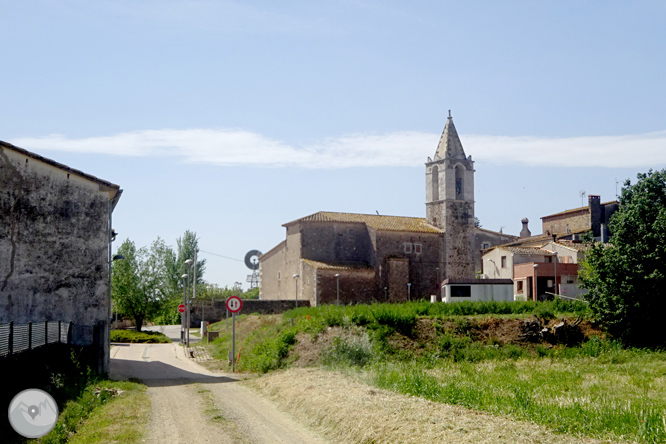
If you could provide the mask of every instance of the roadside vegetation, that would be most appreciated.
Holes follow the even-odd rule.
[[[666,442],[666,380],[666,353],[647,349],[627,348],[620,342],[609,340],[592,320],[592,314],[586,303],[552,301],[546,302],[433,304],[422,302],[294,309],[281,316],[241,316],[237,318],[237,351],[242,350],[237,370],[262,373],[289,366],[317,365],[347,374],[374,386],[439,402],[457,405],[544,425],[553,431],[605,439],[644,442]],[[222,321],[210,327],[220,331],[220,338],[210,345],[225,370],[232,330]],[[558,337],[552,333],[558,326],[568,329],[568,335]]]
[[[110,334],[111,342],[124,343],[170,343],[171,341],[167,336],[160,332],[143,331],[139,332],[132,330],[112,330]]]

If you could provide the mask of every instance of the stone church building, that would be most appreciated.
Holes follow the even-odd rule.
[[[286,239],[268,252],[260,256],[260,298],[264,300],[295,299],[309,301],[312,306],[333,303],[351,303],[381,301],[398,302],[420,299],[441,294],[441,284],[444,280],[473,279],[481,267],[481,250],[515,240],[517,237],[474,227],[474,161],[466,156],[450,114],[433,158],[428,158],[426,165],[426,217],[422,218],[327,212],[320,212],[286,223]]]

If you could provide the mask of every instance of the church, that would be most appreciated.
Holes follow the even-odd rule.
[[[472,280],[481,269],[481,250],[516,240],[517,237],[475,227],[474,206],[474,162],[465,153],[450,113],[433,158],[428,158],[426,164],[426,218],[421,218],[321,211],[284,224],[287,239],[259,257],[260,271],[260,300],[290,300],[309,301],[310,305],[385,302],[401,302],[441,296],[443,281]]]

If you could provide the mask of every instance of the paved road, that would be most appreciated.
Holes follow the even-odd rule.
[[[276,409],[274,405],[237,383],[237,377],[232,374],[219,374],[208,371],[186,357],[182,345],[173,344],[134,344],[111,347],[111,378],[116,379],[138,378],[147,385],[152,407],[146,442],[154,444],[177,443],[219,443],[223,444],[234,443],[265,444],[271,443],[322,444],[326,442],[286,414]]]
[[[180,343],[181,335],[180,331],[181,327],[180,325],[169,325],[165,326],[147,326],[143,327],[143,330],[150,331],[157,331],[161,332],[171,339],[174,342]],[[190,343],[200,342],[200,338],[191,334],[190,335]]]

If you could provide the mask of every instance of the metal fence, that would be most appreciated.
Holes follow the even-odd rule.
[[[71,340],[72,322],[65,322],[59,321],[51,322],[45,321],[43,322],[17,323],[11,322],[8,324],[0,324],[0,356],[6,356],[32,349],[48,344],[55,343],[61,343],[70,344]]]

